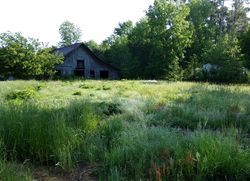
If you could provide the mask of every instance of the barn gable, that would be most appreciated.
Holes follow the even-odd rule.
[[[61,53],[64,57],[64,63],[62,64],[57,66],[56,68],[60,73],[63,76],[71,76],[69,75],[81,76],[87,79],[117,79],[119,78],[118,71],[116,68],[100,59],[83,43],[77,43],[72,45],[59,48],[53,51],[56,52]]]

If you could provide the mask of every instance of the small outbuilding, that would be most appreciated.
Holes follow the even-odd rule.
[[[56,70],[57,70],[59,75],[64,76],[70,76],[74,75],[76,76],[80,76],[86,79],[111,79],[109,80],[119,79],[119,73],[117,69],[111,65],[103,61],[99,58],[83,43],[77,43],[75,44],[59,48],[54,50],[53,52],[56,52],[63,55],[64,56],[64,60],[63,64],[56,66]]]

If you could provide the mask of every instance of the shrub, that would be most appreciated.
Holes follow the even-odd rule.
[[[111,90],[111,87],[104,86],[103,85],[102,90],[108,91],[106,90]]]
[[[35,98],[36,94],[36,90],[32,88],[27,88],[23,90],[14,91],[7,94],[6,97],[7,100],[11,100],[15,99],[24,100]]]
[[[120,114],[122,112],[120,106],[120,104],[116,103],[112,103],[113,102],[109,103],[101,103],[103,106],[103,113],[108,116],[116,114]]]
[[[90,89],[94,87],[86,84],[81,84],[80,83],[79,88],[86,89]]]
[[[82,94],[82,92],[78,91],[72,94],[74,95],[81,96]]]

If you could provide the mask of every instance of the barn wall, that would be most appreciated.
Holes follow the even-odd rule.
[[[97,60],[88,53],[84,48],[80,47],[79,47],[71,53],[66,57],[64,63],[61,65],[56,67],[59,71],[60,69],[63,76],[68,75],[74,75],[74,71],[77,66],[77,60],[84,60],[85,68],[85,78],[89,79],[90,77],[90,71],[93,70],[95,71],[95,79],[100,79],[100,71],[109,71],[109,79],[119,79],[118,72],[109,66]]]
[[[60,65],[56,66],[56,69],[61,71],[61,75],[63,76],[67,76],[72,75],[74,74],[74,70],[75,68],[73,64],[74,60],[73,59],[74,56],[71,54],[64,59],[64,63]]]

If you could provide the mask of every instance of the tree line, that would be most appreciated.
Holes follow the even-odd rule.
[[[109,63],[119,68],[123,78],[134,79],[152,79],[183,80],[210,81],[217,82],[244,82],[249,78],[247,71],[250,67],[250,33],[249,20],[247,17],[248,8],[244,7],[245,0],[234,0],[231,10],[225,6],[225,0],[198,0],[182,1],[156,0],[153,5],[148,8],[144,17],[134,25],[130,20],[119,24],[114,30],[113,34],[105,40],[99,45],[93,41],[85,42],[96,54]],[[204,65],[210,66],[208,71]]]
[[[227,7],[224,0],[181,0],[177,1],[169,0],[155,0],[153,5],[150,6],[140,21],[135,24],[131,21],[121,22],[114,30],[113,34],[107,38],[100,44],[93,41],[85,42],[94,52],[100,58],[118,68],[122,78],[131,79],[152,79],[202,81],[223,82],[227,83],[236,82],[244,82],[250,79],[249,68],[250,70],[250,29],[249,20],[247,16],[248,9],[244,6],[245,0],[233,0],[232,8]],[[20,33],[15,33],[8,32],[0,34],[0,77],[13,76],[17,78],[44,78],[53,76],[55,73],[54,66],[63,62],[63,57],[52,53],[53,47],[49,47],[35,39],[23,37]],[[61,24],[59,31],[61,39],[57,46],[63,46],[72,44],[80,41],[82,32],[79,27],[70,22],[66,21]]]

